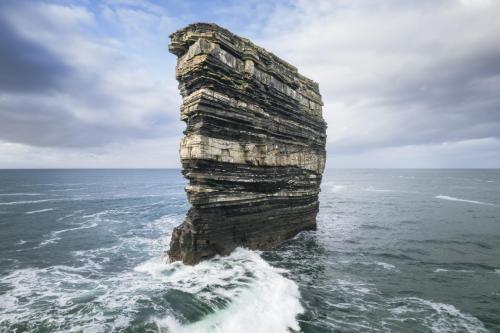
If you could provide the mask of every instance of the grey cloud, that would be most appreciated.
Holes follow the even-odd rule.
[[[403,72],[398,78],[396,86],[386,92],[385,100],[395,105],[417,103],[432,108],[453,105],[463,105],[474,101],[495,99],[500,103],[500,98],[494,88],[500,79],[500,47],[492,41],[486,45],[482,45],[464,55],[447,57],[443,59],[433,59],[432,48],[424,49],[431,64],[424,67],[416,73]],[[391,87],[391,82],[386,82],[387,86]]]
[[[500,48],[493,43],[459,59],[447,59],[436,62],[419,72],[410,75],[403,73],[393,82],[383,82],[379,88],[375,87],[370,91],[362,92],[367,97],[372,99],[364,108],[369,122],[371,108],[381,108],[398,118],[399,128],[392,128],[389,133],[382,133],[371,141],[354,143],[352,138],[331,145],[331,152],[356,153],[377,148],[421,144],[438,144],[443,142],[485,138],[500,138],[500,95],[498,89],[500,85]]]
[[[414,73],[407,73],[403,72],[393,87],[390,82],[382,83],[387,88],[375,97],[379,100],[371,106],[389,108],[393,113],[401,115],[401,132],[394,131],[399,134],[391,139],[393,145],[406,144],[422,144],[492,137],[500,138],[500,95],[497,90],[500,85],[500,48],[493,42],[482,46],[463,56],[433,60],[432,49],[427,50],[431,64]]]
[[[0,91],[14,92],[39,91],[45,91],[60,88],[62,83],[61,77],[71,75],[73,71],[63,60],[42,46],[25,39],[17,33],[4,21],[0,15],[0,57]]]
[[[105,41],[95,41],[77,30],[67,32],[63,26],[58,28],[57,22],[49,16],[39,20],[43,22],[51,22],[47,33],[60,38],[60,42],[71,40],[81,40],[84,47],[102,47],[104,56],[102,60],[103,64],[107,62],[115,66],[113,70],[101,64],[97,68],[92,64],[78,63],[66,54],[59,54],[35,38],[25,38],[0,12],[0,106],[0,140],[42,147],[96,147],[118,142],[125,143],[131,140],[139,140],[171,136],[180,131],[176,113],[168,113],[168,103],[171,97],[159,87],[147,83],[142,87],[134,86],[133,77],[122,78],[121,75],[129,75],[127,67],[131,65],[127,57],[114,50],[109,51]],[[23,4],[9,2],[0,6],[0,10],[8,7],[10,13],[30,22],[30,15],[43,15],[43,12],[26,10]],[[83,48],[78,56],[95,56],[92,49]],[[112,84],[116,82],[124,82],[125,86],[117,87]],[[132,84],[132,91],[128,90],[128,84]],[[171,103],[174,110],[176,104]]]
[[[476,154],[488,140],[500,142],[500,45],[497,41],[500,31],[500,22],[493,14],[500,6],[494,1],[385,1],[282,1],[271,5],[253,0],[243,5],[235,2],[211,12],[210,18],[220,19],[237,33],[248,36],[298,67],[301,72],[319,82],[325,104],[324,113],[329,123],[329,140],[328,153],[332,156],[345,156],[350,165],[370,166],[363,159],[369,155],[375,166],[378,157],[389,167],[391,154],[424,154],[432,146],[438,147],[428,151],[443,157],[450,146],[460,146],[456,154],[447,159],[459,159],[463,165],[475,165],[466,159],[488,154]],[[171,76],[170,87],[147,85],[149,77],[122,76],[135,66],[128,55],[109,49],[104,38],[96,43],[105,48],[104,56],[81,65],[73,57],[94,55],[94,41],[80,29],[67,31],[68,19],[62,23],[39,10],[20,10],[22,2],[6,1],[0,4],[0,140],[44,147],[71,147],[88,151],[112,143],[125,144],[133,140],[180,136],[182,123],[178,121],[178,97],[173,78],[174,62],[163,64],[170,59],[165,47],[170,21],[164,18],[168,8],[132,6],[133,11],[152,13],[145,22],[142,15],[132,16],[118,10],[123,4],[119,1],[105,1],[95,8],[108,8],[106,22],[101,22],[86,8],[76,1],[65,9],[79,8],[83,23],[95,21],[97,31],[102,23],[113,30],[107,38],[118,31],[117,43],[138,43],[142,48],[134,55],[157,69],[163,65],[172,71],[161,75]],[[1,17],[7,2],[10,13],[22,15],[25,22],[32,20],[46,29],[50,39],[27,38]],[[177,23],[200,19],[198,5],[190,2],[172,5],[179,17]],[[56,41],[82,41],[87,44],[69,44],[66,54],[53,45]],[[496,144],[484,146],[488,153],[499,150]],[[159,53],[163,56],[154,59],[150,56]],[[67,1],[55,1],[65,7]],[[475,145],[461,144],[473,140]],[[35,20],[34,15],[44,16]]]
[[[125,142],[130,139],[137,138],[146,139],[155,138],[169,132],[169,128],[163,125],[165,120],[160,117],[158,122],[147,121],[147,128],[104,124],[93,122],[86,122],[76,117],[64,108],[57,105],[57,101],[52,101],[45,99],[34,98],[24,94],[21,98],[8,99],[10,98],[0,98],[0,131],[2,140],[43,147],[95,147],[118,141]]]
[[[437,144],[487,138],[500,138],[500,47],[497,41],[500,30],[500,24],[492,13],[500,9],[496,2],[472,3],[453,1],[417,3],[356,1],[325,1],[323,10],[317,10],[314,3],[302,3],[284,15],[296,25],[283,27],[272,22],[281,18],[273,16],[270,21],[271,38],[266,41],[269,46],[277,48],[280,55],[292,60],[300,69],[319,81],[325,104],[324,115],[330,121],[329,132],[329,152],[335,154],[356,154],[391,147]],[[339,136],[344,127],[349,129]],[[277,26],[283,29],[272,29]]]

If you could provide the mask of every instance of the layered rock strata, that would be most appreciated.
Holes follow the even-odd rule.
[[[315,229],[321,178],[325,164],[326,124],[322,116],[322,102],[317,83],[299,74],[296,68],[246,39],[239,37],[215,24],[191,24],[172,34],[169,50],[178,57],[176,75],[183,100],[180,118],[188,124],[179,148],[184,175],[189,181],[186,190],[191,207],[183,224],[174,229],[168,254],[172,261],[180,260],[190,265],[218,254],[227,255],[237,246],[267,250],[303,230]]]

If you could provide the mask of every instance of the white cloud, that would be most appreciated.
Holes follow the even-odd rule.
[[[500,33],[500,22],[497,17],[500,7],[499,2],[445,1],[416,2],[398,1],[296,1],[292,7],[282,7],[269,18],[265,36],[260,41],[265,47],[298,67],[301,72],[319,82],[325,104],[324,115],[329,125],[328,135],[330,158],[335,159],[338,154],[354,154],[350,160],[354,166],[367,165],[360,153],[374,151],[384,147],[438,144],[449,141],[459,141],[485,138],[500,135],[500,96],[496,91],[500,83],[500,46],[496,41]],[[396,158],[384,162],[384,166],[398,163]]]
[[[433,144],[427,144],[379,148],[357,154],[336,154],[334,158],[327,159],[327,168],[348,168],[352,167],[371,168],[498,168],[500,159],[500,140],[492,138],[486,138]],[[364,164],[360,164],[361,160]]]
[[[21,6],[10,8],[6,15],[7,20],[22,37],[34,44],[42,46],[68,69],[59,75],[58,80],[62,82],[56,88],[48,92],[42,89],[38,92],[20,93],[3,93],[1,103],[5,110],[4,121],[10,120],[9,114],[16,114],[15,123],[10,127],[22,129],[24,123],[26,132],[32,130],[31,119],[42,111],[47,121],[60,122],[58,126],[51,127],[53,132],[61,131],[60,135],[53,134],[54,140],[39,140],[38,136],[48,134],[35,132],[31,135],[25,135],[24,143],[35,145],[46,145],[59,146],[76,145],[85,146],[86,140],[81,136],[88,136],[87,145],[98,145],[157,137],[167,138],[180,133],[180,124],[177,124],[179,99],[173,74],[173,62],[168,73],[165,67],[150,70],[150,62],[159,62],[155,57],[167,57],[166,45],[162,45],[161,55],[151,54],[147,57],[138,56],[143,45],[134,42],[132,37],[127,37],[130,22],[155,30],[144,30],[143,35],[150,34],[159,37],[157,21],[151,20],[152,15],[139,9],[125,13],[122,21],[117,22],[116,28],[127,32],[119,40],[107,35],[102,36],[93,32],[100,23],[95,14],[84,7],[39,3],[32,6]],[[143,25],[145,19],[151,21],[149,26]],[[163,21],[165,16],[161,16],[158,20]],[[118,6],[117,11],[125,11]],[[160,29],[167,29],[164,24]],[[68,119],[72,123],[64,123]],[[34,109],[35,104],[39,110]]]
[[[20,168],[180,168],[180,163],[178,156],[179,139],[175,138],[138,140],[122,143],[115,143],[96,148],[67,148],[39,147],[23,144],[0,141],[0,167],[13,169]]]
[[[226,4],[179,3],[166,5],[137,0],[105,0],[94,6],[90,1],[74,5],[40,2],[28,4],[22,2],[9,6],[1,5],[0,24],[4,20],[14,31],[2,40],[20,42],[26,50],[43,51],[33,64],[29,54],[21,59],[31,66],[12,86],[12,90],[0,91],[0,134],[4,155],[0,166],[95,166],[167,166],[178,164],[177,145],[184,125],[179,121],[178,109],[180,100],[174,75],[175,57],[167,53],[168,36],[185,20],[218,21],[239,35],[249,34],[254,41],[298,67],[300,72],[319,82],[325,104],[324,114],[328,124],[329,166],[495,166],[492,143],[500,137],[500,45],[497,40],[500,33],[499,2],[482,0],[444,1],[285,1],[271,4],[257,1]],[[474,159],[479,150],[483,157]]]

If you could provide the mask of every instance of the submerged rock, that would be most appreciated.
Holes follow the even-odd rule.
[[[186,190],[191,207],[183,224],[174,229],[168,254],[172,261],[180,260],[190,265],[217,254],[226,255],[238,246],[265,250],[270,249],[301,231],[315,228],[321,178],[325,164],[326,124],[322,116],[322,102],[317,83],[299,74],[296,68],[260,47],[214,24],[197,23],[171,34],[169,50],[178,57],[176,75],[183,100],[180,118],[188,124],[179,148],[184,175],[189,181]]]

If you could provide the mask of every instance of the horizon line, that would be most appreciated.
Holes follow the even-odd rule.
[[[334,170],[349,170],[353,169],[360,170],[388,170],[434,170],[500,170],[500,167],[337,167],[339,168],[334,167],[332,168],[325,168],[325,171]],[[43,168],[1,168],[0,166],[0,171],[15,170],[182,170],[182,167],[97,167],[65,168],[64,167],[60,168]]]

